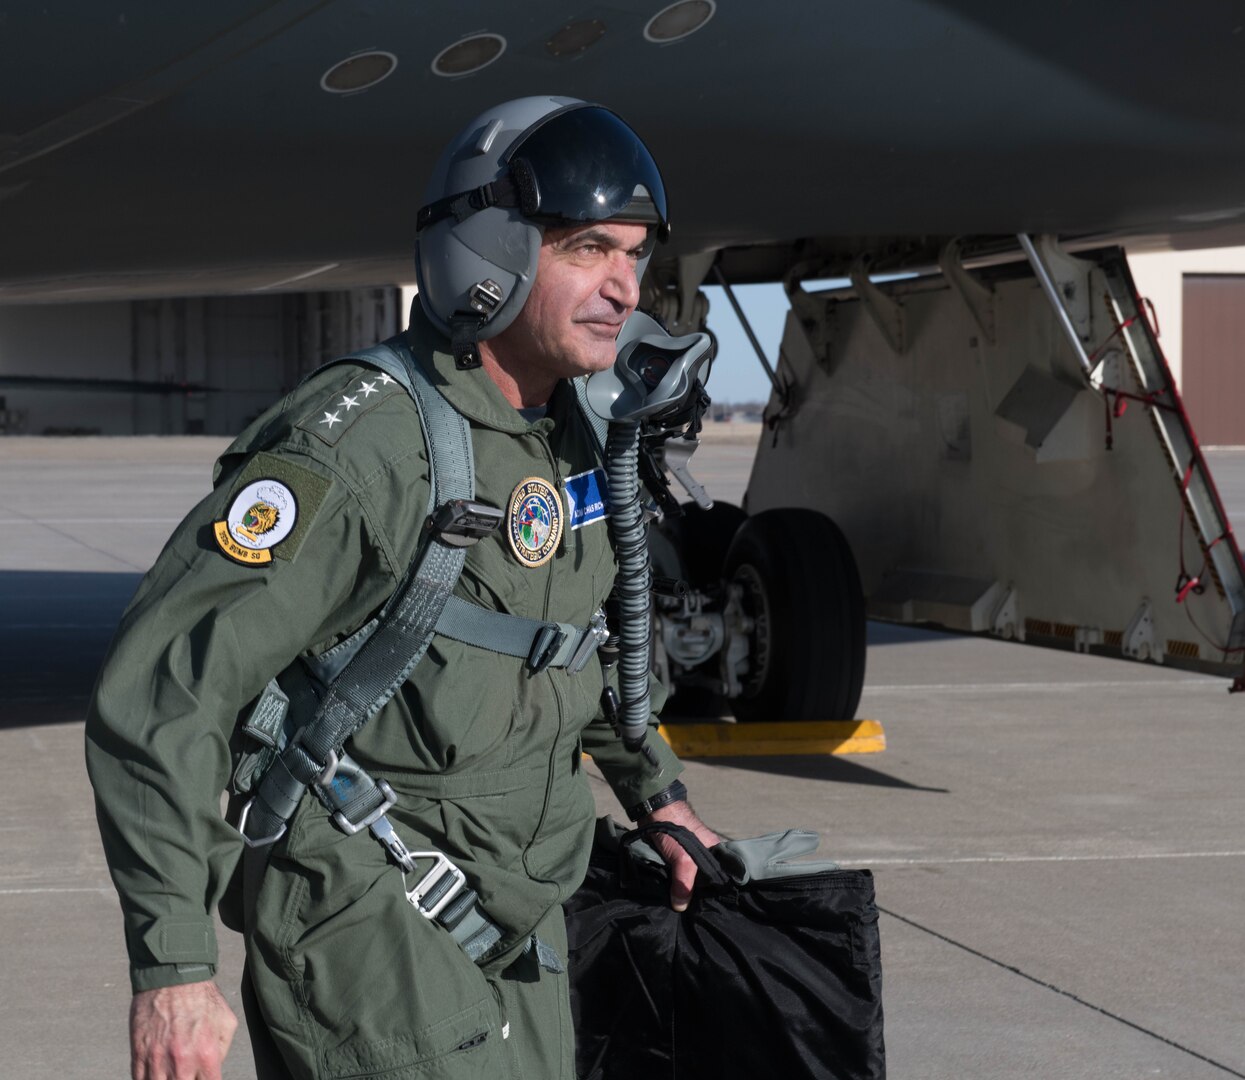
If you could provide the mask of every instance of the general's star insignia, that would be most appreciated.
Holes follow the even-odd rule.
[[[335,412],[333,414],[326,411],[323,419],[318,422],[321,424],[326,424],[331,432],[334,424],[342,422],[339,414]]]
[[[396,380],[384,372],[379,375],[379,379],[382,385],[388,385]]]
[[[370,383],[363,380],[359,389],[356,393],[361,392],[365,398],[374,393],[378,393],[375,380]]]
[[[357,397],[351,397],[347,395],[343,395],[341,402],[338,402],[339,406],[345,406],[348,412],[351,408],[358,407],[358,401]]]

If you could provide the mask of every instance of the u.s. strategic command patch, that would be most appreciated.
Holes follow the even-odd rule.
[[[266,565],[273,559],[272,549],[288,537],[294,529],[298,513],[297,501],[291,489],[275,479],[263,478],[249,484],[240,491],[231,504],[225,519],[214,523],[213,529],[218,545],[225,554],[236,561],[248,565]]]
[[[510,546],[523,566],[540,567],[553,556],[561,539],[563,527],[563,511],[557,492],[549,483],[539,477],[529,477],[518,484],[510,499],[508,521]]]

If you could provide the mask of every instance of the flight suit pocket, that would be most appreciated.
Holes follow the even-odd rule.
[[[402,876],[369,835],[341,835],[317,805],[305,811],[290,851],[275,853],[264,886],[252,944],[252,956],[278,959],[277,964],[252,963],[252,976],[272,1033],[295,1076],[327,1080],[369,1077],[434,1080],[506,1075],[498,1008],[484,976],[443,928],[420,915],[406,899]]]

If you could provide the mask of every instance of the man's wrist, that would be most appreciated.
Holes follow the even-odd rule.
[[[678,801],[687,801],[687,788],[680,780],[674,780],[670,785],[641,802],[626,808],[626,813],[631,820],[636,821],[651,814],[655,810]]]

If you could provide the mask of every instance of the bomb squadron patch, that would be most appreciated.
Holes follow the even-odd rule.
[[[551,485],[541,478],[531,477],[520,482],[511,495],[508,520],[510,546],[522,565],[530,567],[541,566],[552,557],[560,541],[563,528],[563,512],[557,493]]]
[[[285,485],[271,478],[264,478],[248,484],[235,497],[225,518],[214,523],[214,535],[221,550],[230,558],[246,565],[266,565],[273,559],[272,549],[290,535],[297,520],[297,501],[292,491]]]

